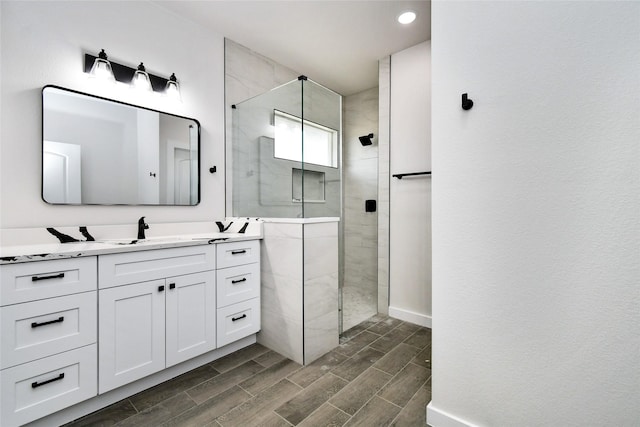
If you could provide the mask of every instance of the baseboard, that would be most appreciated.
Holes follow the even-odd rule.
[[[428,328],[432,328],[432,320],[431,316],[429,316],[390,306],[389,309],[389,315],[390,317],[405,321]]]
[[[475,425],[467,422],[459,418],[438,409],[433,406],[432,400],[426,407],[426,421],[429,426],[434,427],[475,427]]]

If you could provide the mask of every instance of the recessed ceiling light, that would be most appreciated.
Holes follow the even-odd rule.
[[[405,11],[399,15],[397,19],[399,23],[404,24],[404,25],[412,23],[416,18],[416,13],[412,11]]]

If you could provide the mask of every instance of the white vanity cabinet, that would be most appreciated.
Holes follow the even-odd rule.
[[[20,426],[34,421],[39,425],[60,425],[137,392],[224,356],[253,343],[260,326],[260,244],[259,239],[161,248],[128,248],[124,251],[105,249],[91,256],[0,264],[0,427]]]
[[[52,260],[0,265],[0,396],[0,425],[8,427],[22,425],[97,395],[97,291],[96,256],[72,259]]]
[[[215,245],[145,251],[101,256],[99,260],[100,281],[99,302],[99,392],[103,393],[149,375],[216,348]],[[142,278],[148,280],[131,283],[126,282]]]

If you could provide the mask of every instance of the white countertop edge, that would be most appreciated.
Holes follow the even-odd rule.
[[[164,236],[168,239],[179,238],[180,240],[163,241],[160,239],[137,244],[123,245],[100,242],[54,243],[26,245],[6,246],[0,248],[0,265],[55,259],[61,259],[139,251],[223,243],[262,239],[262,235],[230,233],[198,233],[198,234],[174,236]]]

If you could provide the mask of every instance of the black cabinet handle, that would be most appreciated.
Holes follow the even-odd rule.
[[[158,290],[159,292],[163,292],[165,290],[165,286],[164,285],[160,285],[159,287],[158,285]]]
[[[240,316],[235,318],[232,318],[232,321],[235,322],[235,321],[243,319],[247,317],[247,316],[248,315],[244,314]]]
[[[232,280],[231,283],[234,284],[240,283],[242,282],[246,282],[247,280],[246,276],[245,278],[240,279],[236,280]]]
[[[65,376],[64,373],[60,373],[57,377],[41,382],[34,382],[31,384],[32,388],[36,388],[53,382],[56,381],[62,380],[64,377]]]
[[[57,319],[45,322],[40,323],[34,322],[31,323],[31,327],[34,328],[43,326],[56,323],[60,323],[64,321],[64,317],[62,316]]]
[[[48,276],[32,276],[32,280],[33,282],[38,281],[51,279],[64,278],[65,274],[63,273],[59,273],[59,274]]]
[[[169,286],[169,289],[175,289],[176,285],[175,283],[171,283]]]
[[[246,253],[246,250],[242,249],[243,250],[236,250],[231,252],[232,255],[242,254]]]

